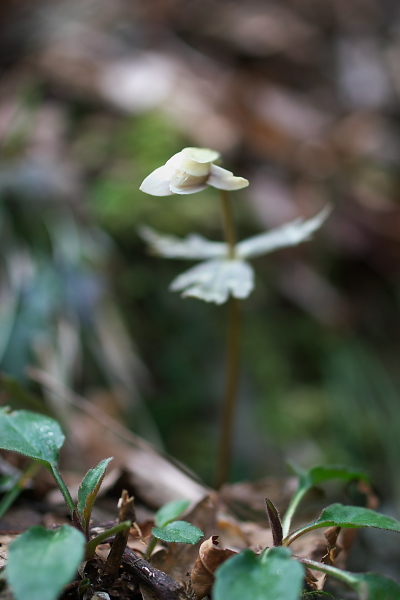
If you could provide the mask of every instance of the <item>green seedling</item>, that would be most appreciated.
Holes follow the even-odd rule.
[[[158,510],[155,516],[155,526],[152,530],[152,538],[149,544],[146,556],[150,557],[153,552],[158,540],[160,540],[171,543],[178,543],[195,544],[205,535],[200,529],[186,521],[178,520],[179,517],[186,511],[190,504],[190,500],[178,500],[167,503]]]
[[[360,600],[400,600],[400,585],[392,579],[373,573],[360,574],[348,572],[327,564],[293,555],[289,546],[302,535],[319,528],[326,528],[334,526],[342,528],[377,528],[400,533],[400,522],[394,519],[367,508],[334,504],[324,509],[320,517],[314,522],[304,525],[289,533],[291,520],[301,500],[312,487],[333,479],[345,481],[356,480],[368,481],[368,477],[365,473],[346,467],[336,466],[319,466],[307,471],[292,466],[299,478],[299,486],[282,522],[276,508],[270,499],[266,499],[267,512],[274,540],[274,547],[265,549],[259,556],[249,549],[229,559],[216,571],[216,579],[213,591],[213,600],[242,600],[247,597],[253,600],[298,600],[305,597],[304,591],[305,567],[319,571],[338,579],[357,592]]]
[[[69,509],[73,526],[65,525],[60,530],[50,531],[38,525],[29,529],[10,545],[7,569],[7,577],[17,600],[25,600],[28,596],[35,599],[54,600],[58,597],[60,590],[70,581],[84,557],[91,559],[98,545],[118,532],[131,526],[131,521],[121,523],[89,541],[89,526],[92,509],[107,467],[112,458],[105,459],[97,467],[90,469],[82,481],[79,491],[76,506],[58,468],[59,452],[65,441],[65,437],[58,423],[50,417],[24,410],[13,411],[4,406],[0,411],[0,449],[17,452],[34,460],[23,477],[32,476],[38,465],[44,465],[53,475],[63,495]],[[3,501],[3,509],[8,507],[22,488],[21,481],[10,491]]]

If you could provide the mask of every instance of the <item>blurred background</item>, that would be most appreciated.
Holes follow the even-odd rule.
[[[208,483],[212,483],[224,377],[227,310],[168,292],[169,282],[189,264],[150,257],[136,231],[144,224],[179,236],[195,231],[218,241],[222,235],[217,191],[210,188],[201,194],[155,198],[137,190],[144,177],[185,146],[204,146],[220,150],[225,167],[250,180],[250,187],[235,194],[234,205],[240,239],[302,216],[311,217],[329,202],[335,211],[312,242],[256,260],[257,288],[244,305],[243,369],[233,479],[283,475],[287,458],[306,467],[323,462],[344,463],[369,470],[380,494],[389,504],[399,498],[400,334],[399,306],[400,6],[395,0],[246,0],[161,0],[150,2],[127,0],[2,0],[0,14],[0,370],[35,390],[26,370],[31,365],[121,418],[135,431],[188,466]],[[47,389],[46,398],[60,419],[68,422],[68,408]]]

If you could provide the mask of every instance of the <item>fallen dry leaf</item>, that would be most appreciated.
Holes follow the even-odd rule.
[[[237,553],[232,550],[223,548],[219,546],[219,536],[214,535],[200,545],[199,554],[191,573],[191,586],[196,598],[200,600],[204,597],[210,594],[214,580],[214,573],[219,566],[229,558]]]

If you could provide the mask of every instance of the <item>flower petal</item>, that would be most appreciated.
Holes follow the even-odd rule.
[[[332,208],[327,205],[322,211],[312,218],[308,220],[297,219],[297,220],[265,233],[252,237],[237,244],[236,249],[237,256],[244,259],[260,256],[278,249],[296,245],[304,241],[308,241],[313,233],[320,228],[331,212]]]
[[[218,152],[211,149],[205,148],[187,147],[181,151],[184,157],[188,158],[198,163],[211,163],[217,160],[221,156]]]
[[[248,180],[244,178],[234,176],[233,173],[216,165],[212,164],[210,167],[210,175],[207,182],[208,184],[218,189],[229,190],[236,190],[244,188],[248,186],[249,184]]]
[[[198,180],[200,180],[203,178],[192,178],[192,181],[190,182],[187,180],[184,185],[180,184],[176,184],[172,182],[170,184],[170,188],[173,193],[178,194],[189,194],[196,193],[203,190],[207,188],[207,183],[198,183]]]
[[[217,304],[221,304],[227,301],[230,295],[239,298],[245,298],[250,294],[254,287],[254,271],[250,264],[240,260],[218,259],[204,262],[199,264],[178,276],[172,283],[170,287],[172,291],[183,291],[182,295],[185,297],[189,296],[198,298],[208,302],[214,302]]]
[[[145,178],[141,185],[139,189],[144,192],[151,195],[156,196],[165,196],[174,194],[170,187],[170,180],[174,170],[171,173],[171,166],[165,165],[158,168]]]
[[[170,235],[161,234],[150,227],[143,227],[139,232],[143,239],[150,245],[151,249],[157,254],[167,258],[194,259],[203,259],[228,256],[228,247],[226,243],[220,242],[213,242],[197,234],[190,234],[187,238],[183,239]]]

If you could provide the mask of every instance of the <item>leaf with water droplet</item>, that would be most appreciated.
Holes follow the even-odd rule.
[[[58,423],[51,418],[34,412],[22,410],[13,411],[8,407],[0,408],[0,448],[6,450],[17,452],[53,467],[58,464],[59,455],[59,451],[64,442],[65,437]]]

